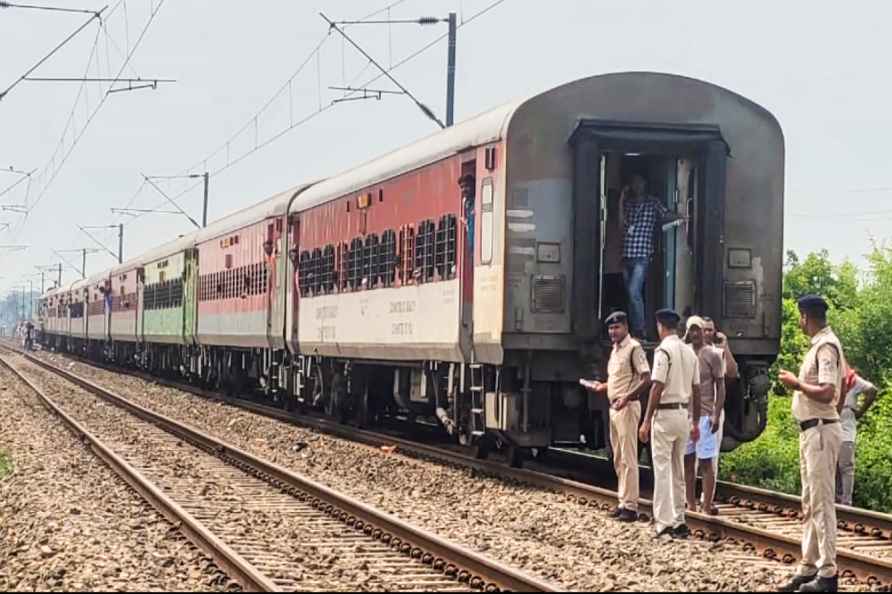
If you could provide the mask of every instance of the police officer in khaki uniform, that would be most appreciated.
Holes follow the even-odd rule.
[[[695,444],[699,439],[699,425],[689,419],[699,419],[701,415],[699,386],[700,374],[698,357],[690,346],[686,345],[678,335],[680,316],[672,310],[661,310],[656,313],[658,334],[662,340],[654,355],[654,365],[647,414],[640,430],[640,439],[646,443],[652,439],[652,451],[654,478],[653,514],[658,538],[668,534],[675,538],[687,538],[690,533],[685,521],[685,453],[689,437]]]
[[[613,459],[618,481],[618,495],[619,503],[613,517],[622,522],[635,522],[638,518],[639,488],[638,443],[638,431],[641,418],[640,398],[650,386],[650,368],[644,351],[639,342],[630,336],[627,315],[623,312],[615,312],[605,319],[613,346],[608,365],[608,378],[606,383],[580,380],[581,384],[589,391],[606,394],[610,403],[610,440],[613,452]]]
[[[835,476],[842,436],[839,412],[842,386],[846,365],[843,349],[839,340],[827,324],[827,303],[820,296],[810,295],[799,300],[800,327],[811,339],[811,347],[804,359],[798,377],[788,371],[780,371],[778,380],[795,391],[792,406],[793,414],[800,427],[800,457],[803,517],[802,561],[793,579],[782,587],[782,591],[817,592],[836,592],[838,587],[838,571],[836,559],[836,540],[837,524],[835,502]]]

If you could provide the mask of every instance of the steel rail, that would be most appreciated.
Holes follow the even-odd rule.
[[[70,416],[38,387],[1,356],[0,364],[34,392],[49,411],[60,418],[72,433],[170,522],[181,530],[190,541],[200,549],[231,577],[249,591],[277,592],[276,585],[240,555],[217,537],[199,521],[169,497],[163,491],[129,463],[119,456],[80,423]]]
[[[579,503],[607,510],[616,504],[616,492],[534,470],[512,468],[502,463],[479,459],[436,446],[345,425],[332,420],[306,415],[297,416],[292,413],[240,399],[226,397],[214,392],[174,381],[156,377],[142,371],[97,365],[112,372],[126,374],[187,392],[207,399],[224,403],[299,426],[307,427],[372,446],[396,446],[405,453],[468,468],[492,476],[514,480],[562,494]],[[723,518],[687,511],[687,523],[696,536],[711,540],[730,539],[740,542],[765,558],[792,565],[801,559],[801,540]],[[855,577],[871,586],[892,587],[892,560],[869,557],[841,546],[838,550],[838,561],[842,575]],[[750,487],[720,483],[719,492],[731,496],[737,495],[740,500],[754,500],[767,507],[799,508],[799,498]],[[847,522],[854,526],[864,526],[866,530],[881,538],[892,538],[880,532],[892,524],[892,516],[850,508],[840,508],[840,523]],[[652,501],[644,499],[640,504],[643,520],[647,520],[652,514]],[[91,360],[88,365],[98,366]]]
[[[330,515],[340,517],[358,530],[370,535],[416,559],[421,559],[428,564],[442,565],[447,575],[452,575],[472,587],[492,591],[499,590],[556,592],[555,586],[519,570],[509,567],[371,507],[278,465],[259,458],[241,449],[211,436],[197,429],[145,408],[72,372],[59,368],[29,353],[15,351],[32,363],[57,375],[151,423],[185,440],[231,461],[237,466],[249,468],[270,482],[290,487],[307,494]]]

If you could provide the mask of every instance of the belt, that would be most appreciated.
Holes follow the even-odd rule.
[[[673,403],[671,404],[661,404],[657,406],[658,410],[688,410],[688,404],[684,403]]]
[[[800,428],[801,432],[804,432],[823,424],[824,425],[829,425],[836,424],[840,422],[839,420],[815,419],[811,419],[799,423]]]

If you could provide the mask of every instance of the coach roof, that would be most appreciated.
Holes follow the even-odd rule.
[[[316,184],[303,193],[293,204],[291,212],[302,211],[441,160],[466,149],[502,139],[512,114],[524,101],[515,101],[473,117],[451,127],[434,133],[414,143],[391,152],[383,156],[350,169]]]

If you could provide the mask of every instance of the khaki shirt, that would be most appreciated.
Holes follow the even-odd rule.
[[[693,396],[692,386],[696,380],[699,384],[700,370],[698,357],[690,346],[684,343],[678,336],[673,334],[663,340],[654,355],[654,367],[651,380],[664,384],[664,389],[660,404],[689,404]]]
[[[716,400],[716,382],[723,382],[725,375],[725,362],[723,358],[721,349],[707,345],[704,345],[697,354],[699,359],[699,380],[701,403],[701,417],[710,416],[714,413]]]
[[[800,422],[816,419],[839,420],[837,408],[841,392],[844,375],[845,360],[841,344],[829,326],[822,330],[811,339],[811,347],[805,357],[800,369],[799,381],[814,385],[833,384],[835,388],[833,402],[825,404],[817,402],[803,395],[800,391],[796,391],[793,398],[792,407],[793,416]]]
[[[628,336],[620,343],[614,345],[608,363],[607,395],[610,402],[630,396],[641,386],[640,374],[649,373],[650,369],[645,353],[639,342]]]

